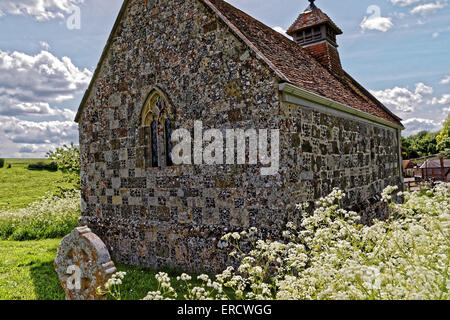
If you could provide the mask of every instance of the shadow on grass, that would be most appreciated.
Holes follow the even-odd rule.
[[[64,290],[62,288],[59,281],[58,276],[54,269],[53,265],[53,261],[49,261],[36,264],[30,268],[30,273],[34,286],[35,293],[38,300],[64,300],[65,298]]]

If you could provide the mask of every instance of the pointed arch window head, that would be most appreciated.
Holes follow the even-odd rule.
[[[172,127],[173,121],[171,121],[173,115],[169,109],[169,105],[163,94],[156,90],[154,90],[148,97],[142,110],[142,126],[146,132],[145,143],[145,147],[148,152],[145,152],[145,163],[147,167],[165,167],[173,165],[171,157],[172,148],[171,137],[173,129]]]

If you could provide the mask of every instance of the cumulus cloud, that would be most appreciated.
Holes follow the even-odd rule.
[[[407,114],[412,112],[422,103],[424,99],[424,95],[428,95],[433,93],[433,88],[425,85],[424,83],[416,83],[414,92],[406,88],[395,87],[391,89],[387,89],[379,91],[371,91],[372,94],[384,104],[389,107],[393,108],[397,111]]]
[[[61,102],[67,100],[73,99],[75,94],[83,92],[89,83],[93,73],[87,69],[81,70],[73,65],[70,58],[66,57],[59,59],[47,51],[42,51],[38,54],[34,56],[19,52],[8,53],[0,50],[0,92],[1,96],[25,102],[38,102],[42,101],[51,102]]]
[[[436,132],[442,129],[442,123],[439,121],[435,121],[430,119],[420,118],[412,118],[402,121],[405,127],[405,129],[403,133],[404,136],[407,136],[414,135],[422,131]]]
[[[432,94],[434,91],[432,87],[428,86],[421,82],[416,84],[415,92],[416,94],[427,95]]]
[[[408,6],[415,3],[419,2],[421,0],[391,0],[391,3],[395,5],[399,5],[403,7],[406,6]]]
[[[28,15],[33,17],[39,21],[44,21],[57,18],[62,18],[66,14],[71,13],[73,5],[78,5],[84,3],[84,0],[0,0],[0,16],[8,14],[13,15]]]
[[[363,31],[370,30],[375,30],[383,32],[386,32],[391,29],[394,25],[392,22],[392,18],[382,17],[377,17],[369,18],[365,17],[363,21],[361,22],[360,26]]]
[[[40,144],[55,144],[59,145],[68,142],[77,140],[78,133],[77,128],[77,124],[72,121],[46,121],[38,122],[21,120],[15,117],[8,117],[0,116],[0,129],[8,139],[15,143]]]
[[[450,82],[450,76],[447,76],[441,80],[440,83],[443,84],[449,84]]]
[[[0,50],[0,115],[11,116],[54,116],[60,119],[67,120],[73,120],[75,112],[66,108],[51,107],[50,103],[59,103],[64,101],[73,99],[76,94],[81,94],[87,87],[92,76],[92,72],[86,69],[82,70],[73,65],[70,59],[66,57],[59,59],[47,51],[43,51],[35,56],[31,56],[24,53],[17,52],[9,53]]]
[[[434,105],[438,105],[437,104],[441,105],[445,105],[450,104],[450,94],[444,94],[440,99],[436,98],[433,98],[431,103]]]
[[[286,37],[290,39],[291,39],[293,38],[286,33],[287,30],[280,26],[275,26],[277,27],[273,27],[274,30],[282,34]]]
[[[65,143],[76,142],[78,138],[77,125],[73,122],[75,115],[75,111],[68,108],[58,107],[59,103],[73,99],[79,94],[83,93],[87,87],[92,76],[92,72],[86,69],[82,70],[74,65],[69,58],[65,57],[59,59],[46,50],[34,56],[19,52],[8,53],[0,50],[0,136],[4,137],[0,149],[0,153],[4,156],[17,157],[33,155],[37,157],[42,156],[50,149]]]
[[[36,146],[32,145],[23,145],[23,146],[19,148],[19,152],[23,154],[31,154],[35,153],[38,149]]]
[[[29,157],[31,153],[36,157],[44,157],[46,152],[59,146],[73,142],[77,143],[78,139],[78,130],[77,124],[72,121],[46,121],[38,122],[21,120],[15,117],[0,116],[0,134],[3,138],[0,150],[1,156],[20,157]]]
[[[375,5],[368,6],[367,13],[372,15],[368,17],[364,17],[363,21],[361,22],[360,26],[363,32],[367,30],[374,30],[384,32],[386,32],[391,29],[394,25],[391,18],[381,16],[381,8]]]
[[[434,12],[445,7],[445,4],[444,4],[439,1],[434,2],[436,3],[429,3],[421,5],[419,5],[413,8],[410,12],[411,14],[415,14],[426,15],[426,14]]]

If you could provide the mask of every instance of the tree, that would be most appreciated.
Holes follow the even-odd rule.
[[[446,116],[448,117],[444,123],[444,127],[437,136],[436,138],[437,144],[437,149],[442,153],[440,154],[445,154],[447,157],[450,152],[450,116]]]
[[[431,133],[426,131],[422,131],[417,134],[406,138],[402,138],[402,154],[404,159],[410,159],[422,157],[436,154],[438,152],[437,145],[436,137],[439,133]]]
[[[70,189],[60,186],[58,186],[61,194],[74,189],[81,190],[80,177],[80,152],[79,147],[71,143],[70,147],[69,145],[64,145],[60,148],[56,148],[56,150],[47,152],[47,157],[51,160],[56,161],[60,170],[66,173],[65,177],[64,182],[72,184],[74,187]]]
[[[80,154],[79,147],[77,147],[72,142],[70,146],[64,145],[60,148],[56,148],[56,150],[47,152],[48,158],[52,160],[57,162],[59,169],[66,172],[71,172],[80,173]]]

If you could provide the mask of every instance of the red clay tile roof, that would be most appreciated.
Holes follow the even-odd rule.
[[[287,34],[292,35],[296,32],[305,29],[314,25],[329,24],[336,32],[336,34],[341,34],[343,33],[341,29],[324,13],[320,9],[316,8],[317,9],[306,11],[301,13],[297,19],[291,26],[287,31]]]
[[[339,79],[324,67],[312,56],[303,50],[301,46],[290,40],[259,21],[221,0],[201,0],[204,4],[215,12],[217,16],[261,58],[265,61],[268,65],[279,77],[281,82],[287,82],[303,89],[386,120],[403,127],[399,118],[391,112],[358,83],[345,73],[344,79]],[[112,41],[128,6],[131,0],[125,0],[120,11],[89,86],[85,93],[74,121],[79,122],[81,114],[98,75],[102,64],[109,50]]]
[[[338,78],[322,65],[299,45],[252,17],[222,0],[201,0],[209,7],[231,28],[234,33],[250,46],[274,71],[283,81],[288,82],[300,88],[389,121],[403,127],[399,119],[365,89],[345,72],[345,78]]]

